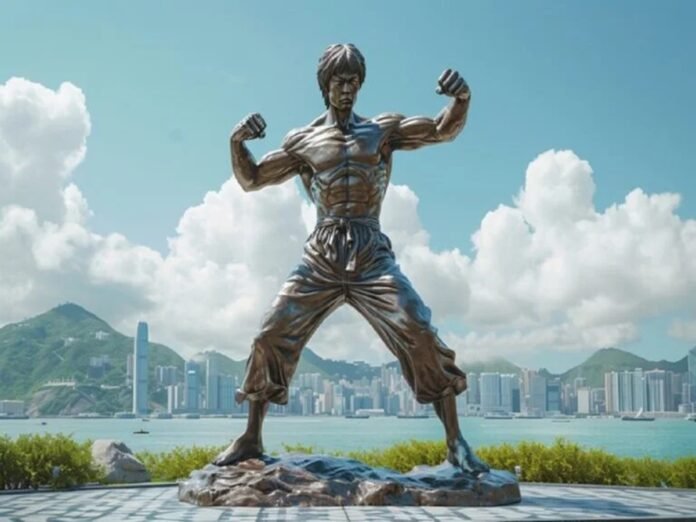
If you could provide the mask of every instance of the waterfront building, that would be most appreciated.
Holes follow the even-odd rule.
[[[547,405],[547,379],[534,370],[525,369],[522,373],[522,380],[523,414],[535,416],[544,416]]]
[[[688,376],[689,392],[689,400],[688,402],[692,404],[696,403],[696,347],[694,347],[688,352],[687,359]]]
[[[149,369],[148,364],[149,354],[148,323],[140,321],[137,325],[136,335],[134,341],[133,364],[133,407],[132,412],[136,415],[142,415],[147,414],[149,409],[148,404],[149,395],[148,392],[148,385]]]
[[[167,391],[167,413],[174,413],[183,409],[185,402],[184,398],[185,396],[185,385],[182,383],[177,383],[166,387]]]
[[[299,393],[300,402],[301,408],[301,412],[300,414],[305,416],[309,415],[313,415],[315,412],[315,402],[314,391],[310,388],[302,388]]]
[[[210,352],[206,354],[206,382],[205,386],[206,402],[206,409],[210,412],[214,412],[220,410],[219,391],[219,359],[216,352]]]
[[[583,377],[576,377],[573,382],[573,390],[576,395],[577,395],[578,390],[581,388],[586,388],[587,386],[587,379]]]
[[[645,372],[646,394],[646,411],[655,412],[659,412],[672,411],[672,372],[657,369]]]
[[[480,384],[481,412],[484,414],[488,413],[501,412],[501,379],[499,373],[485,372],[480,373]]]
[[[200,409],[200,404],[199,400],[200,394],[199,365],[194,361],[187,361],[185,364],[185,408],[188,412],[196,412]]]
[[[177,384],[178,380],[178,370],[176,366],[155,366],[155,374],[156,384],[159,386],[167,386]]]
[[[632,402],[630,411],[640,411],[641,409],[646,410],[648,409],[646,393],[646,382],[644,373],[642,369],[636,368],[632,373],[632,384],[633,388],[632,395]]]
[[[564,383],[561,388],[561,412],[567,414],[572,414],[576,413],[578,408],[577,401],[577,390],[574,386],[569,383]]]
[[[561,408],[561,385],[559,379],[554,379],[550,380],[547,380],[546,391],[546,400],[545,411],[557,414],[560,414]]]
[[[334,383],[326,379],[323,384],[324,405],[325,411],[329,414],[334,414]]]
[[[630,412],[634,411],[633,406],[633,394],[634,390],[633,381],[633,373],[629,371],[618,372],[618,412]]]
[[[467,375],[467,380],[468,388],[466,392],[467,394],[467,402],[470,404],[480,404],[480,384],[479,375],[474,372],[468,372]]]
[[[500,374],[500,409],[502,412],[509,413],[515,411],[514,402],[515,404],[515,392],[517,392],[517,401],[519,404],[519,380],[516,374]],[[516,410],[519,411],[519,406]]]
[[[597,415],[598,414],[606,413],[606,394],[604,388],[592,388],[590,392],[590,413]]]
[[[0,400],[0,415],[5,416],[20,416],[24,415],[25,403],[21,400]]]
[[[587,415],[592,414],[590,388],[586,387],[581,387],[576,389],[577,403],[577,413]]]
[[[606,414],[612,414],[617,412],[617,407],[618,393],[615,380],[618,378],[616,372],[607,372],[604,376],[605,404]]]
[[[221,412],[228,413],[233,412],[237,410],[237,404],[235,400],[236,382],[234,376],[228,375],[221,375],[218,377],[219,391],[218,395],[219,399],[219,409]]]

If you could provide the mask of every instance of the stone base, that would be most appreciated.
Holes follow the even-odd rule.
[[[521,499],[519,487],[515,476],[509,472],[494,470],[477,478],[454,467],[446,462],[436,467],[420,466],[404,474],[381,468],[373,468],[355,460],[319,455],[285,455],[279,458],[264,456],[262,460],[251,459],[232,466],[219,467],[211,464],[200,470],[192,472],[189,479],[179,483],[179,500],[203,506],[242,506],[265,507],[318,506],[495,506],[518,503]]]

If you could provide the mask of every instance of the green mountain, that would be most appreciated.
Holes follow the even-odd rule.
[[[337,380],[344,378],[348,380],[358,380],[362,378],[371,378],[380,374],[380,367],[373,366],[361,361],[354,362],[340,361],[322,358],[309,347],[305,347],[302,352],[295,375],[306,373],[318,373],[323,377],[328,379]],[[234,360],[218,352],[214,352],[217,359],[219,373],[236,376],[241,380],[245,374],[246,364],[246,359]],[[209,352],[203,352],[192,357],[201,363],[201,367],[205,372],[205,359],[209,356]]]
[[[612,371],[632,370],[639,368],[646,370],[658,369],[681,373],[687,372],[687,356],[675,362],[671,362],[663,360],[657,361],[651,361],[625,351],[614,348],[605,348],[597,351],[584,362],[560,375],[561,381],[565,383],[572,383],[576,377],[584,377],[587,381],[587,385],[591,387],[604,387],[604,373]]]
[[[465,363],[461,365],[462,369],[466,372],[470,372],[479,374],[486,372],[514,374],[520,375],[521,369],[509,361],[501,357],[496,357],[481,362]]]
[[[42,390],[42,397],[48,395],[59,402],[51,404],[51,400],[45,400],[45,412],[70,408],[73,403],[91,402],[104,411],[130,409],[130,394],[121,393],[118,388],[126,383],[127,355],[133,352],[133,339],[114,330],[104,321],[76,304],[68,303],[56,307],[43,314],[21,322],[7,325],[0,329],[0,398],[29,399],[49,381],[64,380],[73,380],[80,385],[71,392],[55,387]],[[155,343],[150,343],[150,359],[151,379],[154,379],[154,368],[158,365],[168,365],[183,366],[183,359],[168,347]],[[90,368],[91,357],[102,357],[107,363],[100,368]]]

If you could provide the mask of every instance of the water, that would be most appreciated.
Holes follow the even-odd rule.
[[[618,419],[574,419],[569,422],[555,422],[550,419],[487,420],[479,417],[460,417],[460,424],[465,437],[474,447],[527,440],[549,443],[560,436],[589,448],[600,448],[621,456],[650,457],[665,459],[696,455],[696,423],[678,419],[658,419],[653,422],[624,422]],[[135,452],[143,450],[166,451],[178,446],[207,445],[223,446],[243,430],[247,419],[212,418],[190,419],[151,419],[148,423],[137,419],[76,419],[60,418],[38,419],[33,418],[24,420],[0,420],[0,433],[14,437],[23,433],[60,433],[71,434],[78,440],[108,438],[122,440]],[[439,419],[398,419],[394,417],[371,417],[367,419],[347,419],[340,417],[267,417],[264,427],[264,443],[267,451],[282,451],[282,443],[312,445],[319,450],[351,450],[384,448],[397,442],[412,439],[442,440],[444,434]],[[148,430],[149,434],[137,435],[132,432],[141,429]]]

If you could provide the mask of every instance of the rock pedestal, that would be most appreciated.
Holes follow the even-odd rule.
[[[447,463],[432,467],[420,466],[404,474],[381,468],[373,468],[355,460],[318,455],[286,455],[279,458],[250,459],[237,465],[219,467],[211,464],[200,470],[192,472],[189,478],[179,483],[179,500],[203,506],[243,506],[266,507],[312,506],[496,506],[516,503],[521,500],[519,487],[515,476],[509,472],[494,470],[477,478]]]
[[[126,444],[120,441],[112,440],[95,440],[92,446],[92,461],[105,469],[106,475],[106,481],[110,483],[134,483],[149,482],[151,478],[143,463],[134,456]]]

